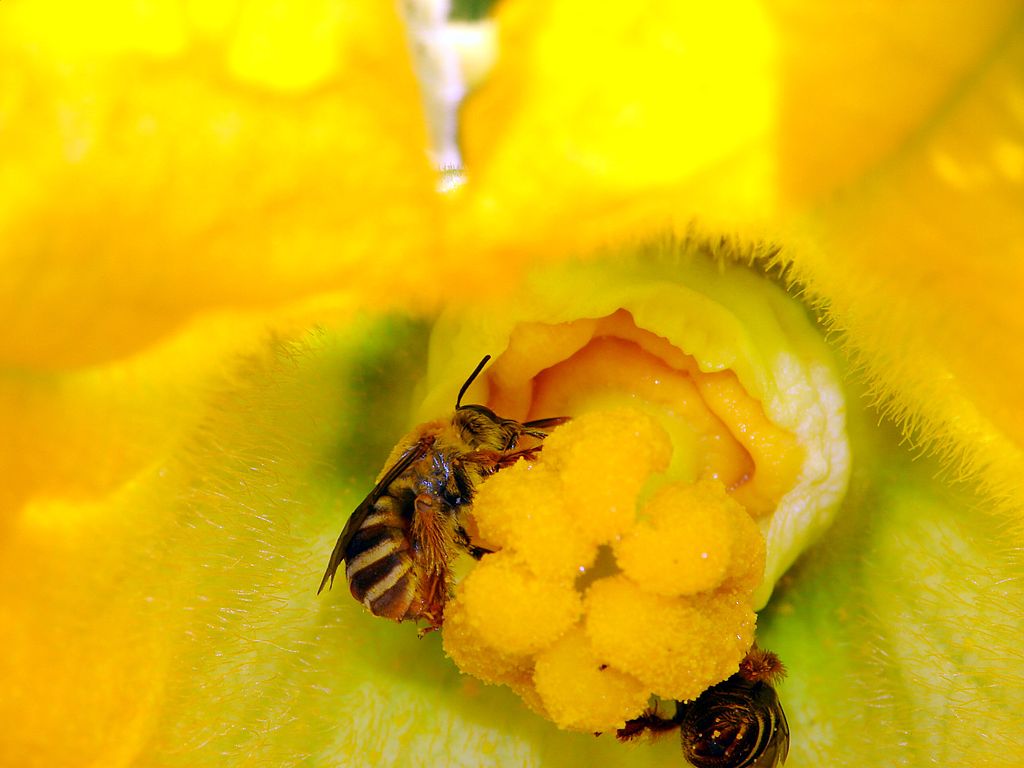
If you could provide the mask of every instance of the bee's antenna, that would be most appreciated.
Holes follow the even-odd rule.
[[[462,398],[475,379],[483,369],[491,358],[490,354],[485,356],[476,367],[462,386],[459,392],[456,405],[456,409],[460,408]]]

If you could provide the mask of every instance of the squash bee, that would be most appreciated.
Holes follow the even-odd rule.
[[[485,477],[522,459],[531,459],[542,449],[540,445],[517,450],[518,442],[525,436],[541,441],[551,428],[567,421],[567,416],[523,423],[500,417],[484,405],[462,405],[463,396],[491,357],[485,356],[461,387],[452,417],[421,424],[404,437],[392,452],[393,462],[381,473],[373,490],[351,514],[335,545],[317,594],[332,582],[342,562],[346,563],[345,572],[352,595],[375,615],[399,621],[424,619],[429,623],[424,632],[439,628],[452,586],[449,562],[457,547],[478,559],[490,551],[472,544],[461,518],[470,508],[477,484]]]
[[[788,755],[790,740],[789,726],[774,686],[786,673],[776,654],[754,647],[741,662],[738,672],[703,692],[698,698],[690,702],[676,702],[676,714],[671,718],[663,718],[652,711],[626,723],[616,734],[621,741],[629,741],[647,730],[657,734],[679,726],[683,753],[687,761],[697,768],[776,768],[784,763]]]

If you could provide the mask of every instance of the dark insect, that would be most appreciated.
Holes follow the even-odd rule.
[[[399,621],[424,619],[429,623],[424,632],[441,627],[444,607],[452,588],[450,560],[458,548],[478,559],[489,551],[472,544],[461,517],[470,508],[477,484],[486,476],[541,451],[541,445],[516,450],[523,436],[542,441],[549,429],[567,421],[566,416],[523,423],[500,417],[483,405],[461,405],[462,397],[491,357],[486,355],[459,390],[454,414],[448,419],[429,422],[418,426],[398,443],[372,491],[350,516],[337,541],[317,594],[332,582],[342,562],[352,595],[375,615]]]
[[[788,755],[790,739],[789,726],[774,686],[786,673],[776,654],[755,647],[744,658],[737,673],[703,692],[695,701],[685,703],[677,702],[676,715],[668,720],[650,712],[626,723],[625,727],[617,731],[617,737],[625,742],[647,731],[659,733],[679,726],[684,757],[696,768],[776,768],[784,763]]]

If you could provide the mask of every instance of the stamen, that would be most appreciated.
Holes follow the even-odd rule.
[[[763,570],[764,546],[757,525],[716,479],[665,485],[645,504],[640,503],[671,461],[671,441],[655,419],[633,408],[587,413],[558,428],[548,439],[536,463],[521,462],[482,483],[473,508],[481,539],[502,551],[485,557],[459,586],[446,611],[443,634],[446,650],[461,668],[489,682],[510,684],[561,727],[590,731],[613,730],[644,711],[651,693],[672,700],[688,700],[733,673],[753,642],[753,594]],[[611,570],[588,582],[578,575],[593,566],[599,546],[615,555]]]

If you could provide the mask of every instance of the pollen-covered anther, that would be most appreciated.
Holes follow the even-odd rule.
[[[518,563],[510,553],[501,552],[486,558],[467,576],[459,592],[459,600],[463,602],[472,628],[485,644],[511,654],[533,654],[550,645],[575,624],[582,610],[581,600],[571,582],[543,580]]]
[[[561,479],[563,503],[572,511],[575,524],[581,535],[591,542],[605,543],[626,532],[635,522],[637,497],[651,476],[666,469],[672,456],[672,444],[667,434],[652,417],[638,410],[623,408],[614,410],[589,414],[557,430],[545,442],[543,464],[557,472]]]
[[[597,581],[588,590],[585,607],[585,629],[595,653],[615,668],[628,671],[642,681],[652,693],[666,699],[685,700],[696,698],[707,688],[731,675],[753,643],[756,617],[751,607],[749,594],[712,594],[686,598],[672,598],[652,593],[626,577],[619,575]]]
[[[638,409],[624,408],[583,414],[552,432],[535,462],[522,461],[482,483],[472,509],[481,540],[501,551],[486,556],[459,585],[447,608],[443,631],[446,650],[462,669],[489,682],[508,684],[531,706],[565,729],[610,732],[642,713],[652,694],[679,700],[690,699],[733,673],[753,641],[752,592],[759,582],[764,562],[763,542],[756,523],[716,480],[666,484],[647,501],[652,485],[661,482],[672,457],[672,442],[656,420]]]
[[[764,561],[763,539],[755,522],[738,503],[728,496],[720,483],[705,479],[695,484],[672,484],[661,489],[642,511],[640,521],[613,546],[616,561],[624,573],[647,591],[666,596],[688,595],[719,588],[728,578],[732,587],[752,589],[759,583]]]
[[[502,471],[481,485],[474,503],[473,515],[480,540],[511,555],[539,577],[553,581],[572,582],[580,567],[587,568],[593,562],[597,549],[597,544],[581,536],[560,490],[562,482],[557,471],[546,462],[533,464],[522,461]]]
[[[596,656],[582,628],[577,626],[552,646],[538,656],[534,678],[536,689],[550,718],[564,727],[585,731],[600,731],[607,728],[609,723],[619,723],[639,716],[647,706],[649,698],[649,688],[633,676],[613,668]]]

